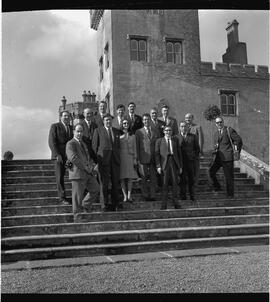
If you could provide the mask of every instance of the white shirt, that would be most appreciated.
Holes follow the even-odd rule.
[[[171,154],[173,154],[173,151],[171,138],[169,138],[165,137],[167,145],[168,147],[168,143],[169,143],[170,153]],[[169,139],[169,142],[168,141]]]
[[[104,126],[107,131],[107,132],[109,136],[109,130],[111,133],[112,139],[114,142],[114,137],[113,132],[111,128],[108,128]]]

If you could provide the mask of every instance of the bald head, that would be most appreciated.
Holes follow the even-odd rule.
[[[194,114],[188,113],[185,115],[185,122],[188,124],[192,124],[194,116],[192,115]]]
[[[89,108],[85,108],[83,112],[83,114],[86,120],[89,121],[90,121],[92,114],[91,109]]]

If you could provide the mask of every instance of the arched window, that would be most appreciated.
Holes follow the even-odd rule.
[[[138,38],[131,38],[130,43],[130,56],[131,60],[140,61],[147,61],[147,44],[146,39]]]
[[[182,45],[182,41],[172,40],[166,40],[166,52],[167,62],[169,62],[177,64],[183,64],[183,54]]]
[[[220,104],[222,116],[223,115],[235,116],[236,114],[236,92],[230,91],[226,91],[224,90],[220,92]]]

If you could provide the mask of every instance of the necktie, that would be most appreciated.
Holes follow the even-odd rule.
[[[170,141],[171,140],[167,139],[168,147],[167,145],[168,149],[168,153],[170,156],[171,152],[170,145]]]
[[[113,145],[113,140],[111,130],[109,127],[108,132],[111,145],[112,148]]]
[[[134,115],[131,115],[131,119],[133,123],[134,121]]]
[[[70,135],[69,128],[66,124],[65,126],[65,129],[68,136]]]
[[[150,140],[151,136],[150,129],[148,128],[146,129],[147,133],[147,134]]]

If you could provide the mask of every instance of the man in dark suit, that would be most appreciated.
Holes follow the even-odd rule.
[[[134,102],[130,102],[128,106],[128,110],[127,119],[130,125],[129,130],[131,134],[135,134],[136,130],[137,130],[143,127],[144,126],[142,121],[142,117],[136,114],[135,113],[136,106]]]
[[[66,145],[69,140],[73,138],[73,133],[72,128],[69,123],[70,121],[70,113],[66,110],[61,112],[60,122],[52,124],[50,129],[48,141],[51,152],[51,157],[54,161],[55,167],[56,180],[58,193],[59,198],[61,203],[65,205],[70,204],[66,199],[65,187],[64,182],[65,169],[66,157]]]
[[[140,129],[137,130],[135,134],[136,140],[137,154],[138,162],[141,168],[142,172],[142,192],[143,196],[147,201],[151,201],[155,200],[156,190],[156,182],[157,182],[156,178],[155,155],[155,144],[156,140],[160,137],[158,132],[155,128],[151,128],[150,123],[150,113],[145,113],[142,118],[144,126]]]
[[[66,146],[66,150],[67,158],[71,164],[69,170],[69,178],[72,183],[72,203],[74,218],[74,222],[79,222],[80,218],[78,214],[82,212],[87,212],[87,203],[92,202],[96,202],[98,197],[99,191],[99,186],[97,181],[95,177],[92,173],[95,164],[92,158],[90,157],[87,146],[82,140],[83,136],[83,128],[82,124],[77,124],[74,128],[74,137],[68,142]],[[88,193],[84,198],[84,192],[86,188]]]
[[[181,148],[183,164],[183,170],[182,175],[180,179],[180,196],[181,200],[186,200],[186,190],[187,184],[189,189],[190,199],[195,202],[195,191],[194,186],[195,182],[194,177],[195,162],[199,155],[200,150],[198,141],[197,136],[193,134],[188,132],[188,128],[186,122],[182,121],[184,122],[180,122],[180,133],[177,137],[179,141]]]
[[[158,118],[158,113],[157,108],[153,107],[155,108],[151,108],[150,112],[151,118],[151,125],[150,123],[151,127],[152,127],[156,128],[160,135],[160,137],[164,136],[164,128],[166,124],[164,121],[158,119],[157,116]]]
[[[93,149],[96,155],[97,159],[101,193],[100,200],[101,205],[104,211],[115,211],[123,208],[122,204],[119,201],[119,195],[118,191],[119,187],[120,165],[120,131],[112,126],[112,117],[110,114],[106,114],[103,118],[104,126],[96,128],[94,132],[92,144]],[[109,181],[111,181],[112,188],[111,189],[111,204],[109,204],[108,191]]]
[[[94,116],[94,121],[95,123],[98,127],[103,126],[103,117],[106,115],[107,111],[107,103],[104,101],[100,101],[99,104],[99,109],[98,107],[99,111],[98,114]]]
[[[163,105],[161,109],[162,117],[161,119],[166,125],[171,127],[172,131],[172,136],[179,134],[178,128],[178,124],[176,119],[172,117],[169,116],[169,106],[165,105]]]
[[[171,180],[172,186],[172,192],[173,202],[176,209],[181,208],[177,201],[178,183],[178,177],[182,172],[182,160],[181,149],[179,141],[176,137],[172,137],[172,130],[170,126],[165,126],[164,131],[164,137],[157,139],[155,146],[155,158],[157,171],[159,174],[163,174],[163,195],[161,209],[167,209],[168,189],[168,185]]]
[[[227,195],[230,199],[234,197],[234,175],[233,152],[233,148],[231,144],[230,139],[228,135],[228,131],[235,148],[240,152],[242,147],[242,140],[235,130],[230,127],[224,126],[224,122],[222,117],[217,117],[215,121],[218,130],[214,134],[214,159],[210,167],[209,172],[213,185],[216,191],[221,190],[221,186],[218,181],[216,176],[216,172],[218,171],[220,167],[223,167],[224,172],[226,181],[226,185]]]
[[[80,122],[83,128],[83,136],[82,138],[84,142],[87,146],[90,157],[95,159],[95,155],[92,149],[92,140],[94,131],[97,126],[95,122],[93,116],[92,118],[92,113],[90,108],[85,108],[84,111],[83,116],[84,114],[84,119]]]
[[[125,106],[122,104],[118,104],[116,110],[117,114],[114,118],[112,122],[112,127],[116,128],[122,131],[122,121],[123,121],[125,117],[126,119],[125,114]]]
[[[197,136],[199,144],[200,149],[200,153],[203,157],[203,147],[204,139],[202,130],[201,126],[196,124],[193,122],[194,118],[193,114],[189,113],[188,112],[185,116],[185,121],[187,124],[188,128],[188,132],[189,132]],[[200,166],[200,158],[199,156],[196,160],[195,158],[195,166],[194,175],[195,185],[197,185],[199,176]]]

